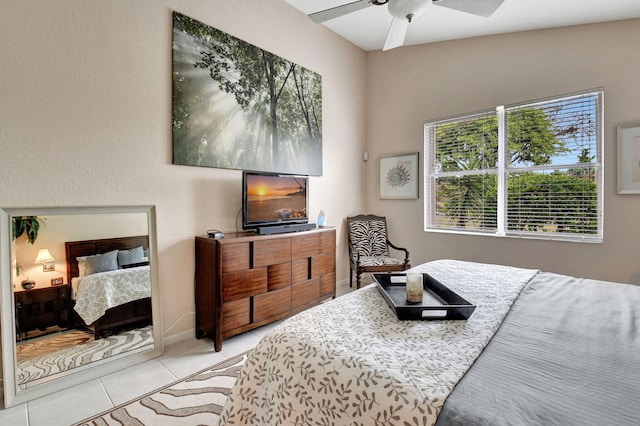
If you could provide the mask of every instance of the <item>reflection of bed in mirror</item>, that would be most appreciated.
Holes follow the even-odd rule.
[[[141,327],[151,324],[151,282],[149,274],[148,249],[149,245],[148,235],[66,242],[67,282],[72,283],[73,315],[76,324],[91,328],[96,339],[117,333],[121,330],[136,327]]]
[[[2,350],[2,377],[5,407],[23,403],[100,377],[157,357],[162,353],[162,331],[158,288],[155,206],[76,206],[70,207],[0,208],[0,302]],[[149,247],[147,266],[123,269],[119,272],[125,276],[137,269],[146,270],[145,286],[144,293],[131,299],[134,303],[119,303],[88,321],[100,336],[97,340],[79,316],[73,318],[75,310],[70,295],[73,282],[80,274],[76,258],[108,253],[114,250],[128,250],[139,253],[138,248]],[[12,238],[13,217],[37,217],[42,224],[36,244],[30,244],[25,236]],[[43,309],[16,309],[17,295],[33,298],[41,292],[49,293],[56,289],[56,300],[40,300]],[[41,265],[33,262],[42,247],[50,249],[54,259],[60,259],[54,266],[56,271],[48,271]],[[28,276],[37,283],[33,290],[21,290],[21,280]],[[19,321],[19,313],[33,316],[36,311],[38,316],[30,322]],[[65,311],[52,319],[51,311]],[[63,309],[53,307],[63,300]],[[26,332],[22,337],[15,333]]]

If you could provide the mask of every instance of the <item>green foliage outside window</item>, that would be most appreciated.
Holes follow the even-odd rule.
[[[505,218],[504,232],[596,235],[600,233],[599,224],[600,211],[597,178],[597,157],[593,155],[597,142],[595,109],[569,103],[556,102],[549,105],[516,108],[507,111],[505,124],[507,141],[505,165],[499,165],[498,114],[486,114],[440,123],[430,124],[435,145],[433,162],[435,178],[432,190],[435,194],[431,227],[435,228],[484,232],[495,232],[498,227],[498,215],[503,214]],[[505,212],[498,212],[499,174],[505,172]]]

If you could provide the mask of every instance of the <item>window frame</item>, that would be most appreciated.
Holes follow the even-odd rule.
[[[603,243],[604,200],[604,91],[601,87],[588,90],[506,105],[499,105],[494,108],[441,119],[424,121],[424,132],[423,181],[424,185],[424,232],[495,236],[499,237],[522,238],[597,243]],[[510,174],[521,172],[561,170],[578,167],[587,164],[595,171],[596,196],[595,194],[597,229],[595,234],[577,233],[560,233],[537,231],[516,231],[507,229],[508,203],[508,179]],[[596,96],[595,115],[595,159],[590,163],[583,163],[518,166],[512,167],[509,163],[507,128],[507,115],[509,111],[528,107],[532,107],[591,95]],[[435,188],[438,178],[497,174],[497,209],[495,229],[476,229],[458,228],[454,226],[446,227],[434,223],[437,192]],[[431,143],[435,136],[435,130],[439,125],[495,116],[498,122],[498,160],[495,169],[490,168],[467,171],[458,171],[440,172],[436,170],[436,145]]]

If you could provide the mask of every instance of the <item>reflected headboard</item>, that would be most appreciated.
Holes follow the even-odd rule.
[[[135,248],[141,246],[147,248],[149,245],[149,238],[147,234],[141,236],[121,237],[102,239],[87,240],[70,242],[65,242],[65,248],[67,267],[67,283],[71,283],[72,278],[79,276],[79,270],[76,258],[82,256],[88,256],[98,254],[102,254],[116,249],[123,250]]]

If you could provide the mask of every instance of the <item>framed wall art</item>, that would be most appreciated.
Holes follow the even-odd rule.
[[[617,188],[618,194],[640,194],[640,122],[622,124],[617,127]]]
[[[173,118],[172,122],[173,144],[173,164],[180,165],[293,173],[322,176],[322,83],[320,74],[187,16],[173,12]]]
[[[419,187],[418,163],[419,153],[404,154],[383,156],[379,157],[379,174],[378,199],[419,199],[418,191]]]

